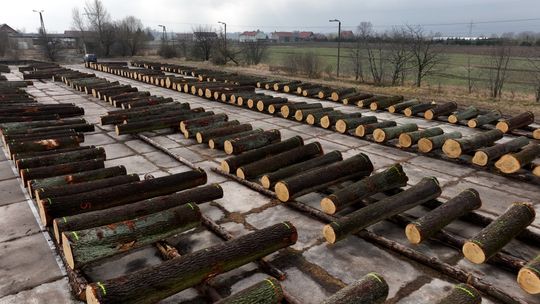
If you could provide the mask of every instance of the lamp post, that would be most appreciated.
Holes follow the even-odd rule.
[[[163,32],[162,38],[164,45],[166,42],[166,26],[162,25],[157,25],[162,28]]]
[[[46,36],[46,33],[43,19],[42,14],[45,11],[43,10],[33,10],[33,12],[39,13],[40,18],[41,28],[44,36],[45,34]]]
[[[226,51],[227,49],[227,24],[224,22],[218,21],[219,24],[223,24],[224,26],[224,47]]]
[[[340,63],[340,53],[341,35],[341,21],[337,19],[331,19],[333,20],[329,20],[329,22],[338,22],[338,47],[337,64],[337,76],[339,79]]]

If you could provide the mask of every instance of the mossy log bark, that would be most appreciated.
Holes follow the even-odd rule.
[[[479,115],[480,111],[476,108],[473,106],[471,106],[463,110],[459,111],[458,111],[448,117],[448,122],[455,124],[463,120],[468,120],[474,118]]]
[[[238,133],[253,130],[251,124],[236,124],[232,126],[220,126],[216,128],[203,129],[197,132],[195,136],[198,143],[208,143],[210,139]]]
[[[518,171],[524,166],[531,163],[533,161],[540,155],[540,145],[536,144],[530,144],[518,152],[504,155],[495,163],[495,167],[505,174],[509,174],[514,173]]]
[[[173,117],[169,117],[158,119],[152,121],[148,121],[130,122],[124,124],[116,125],[115,129],[117,135],[132,134],[148,131],[169,128],[178,128],[180,122],[185,120],[204,117],[213,115],[215,113],[211,112],[195,112],[178,115]]]
[[[379,173],[374,174],[359,181],[340,189],[321,200],[321,209],[328,214],[334,214],[346,207],[354,204],[364,199],[377,193],[405,186],[407,184],[408,178],[404,172],[400,164],[396,164],[391,167]]]
[[[428,110],[433,108],[435,105],[431,103],[419,103],[421,104],[414,105],[407,108],[403,111],[404,115],[408,117],[410,117],[419,113],[424,112]]]
[[[341,89],[333,90],[333,91],[330,96],[330,100],[336,102],[340,101],[343,97],[348,96],[350,96],[355,93],[355,89],[353,88],[343,88],[345,89]]]
[[[237,169],[241,166],[260,160],[260,159],[286,151],[304,145],[302,137],[298,136],[294,136],[286,140],[276,143],[265,146],[264,147],[248,151],[239,155],[231,157],[226,159],[221,162],[221,166],[222,170],[228,173],[235,173]]]
[[[391,106],[399,103],[403,101],[403,96],[392,96],[390,97],[389,97],[372,102],[369,106],[372,111],[382,110],[386,109]]]
[[[356,104],[358,101],[366,99],[373,97],[373,94],[363,93],[354,93],[345,96],[341,99],[342,103],[346,105],[349,104]]]
[[[376,129],[382,129],[392,127],[394,127],[398,124],[394,121],[383,121],[385,122],[381,122],[363,125],[358,125],[355,129],[355,135],[359,137],[364,137],[364,136],[372,134]]]
[[[201,170],[194,170],[157,178],[130,183],[107,188],[90,191],[67,196],[52,198],[38,202],[39,209],[42,222],[45,226],[50,226],[53,219],[65,216],[88,212],[108,208],[158,196],[165,195],[180,191],[201,185],[207,182],[207,178],[206,173]]]
[[[482,300],[481,294],[473,287],[470,285],[461,283],[455,286],[452,291],[443,298],[438,300],[437,304],[481,304]]]
[[[261,175],[268,172],[272,172],[284,167],[315,157],[324,153],[321,146],[317,141],[309,144],[295,148],[251,163],[240,167],[236,172],[237,176],[243,179],[250,179]]]
[[[436,178],[432,177],[425,177],[420,182],[406,190],[395,195],[381,200],[358,210],[343,217],[339,218],[327,225],[323,229],[323,234],[327,242],[332,244],[343,239],[350,234],[356,233],[372,225],[390,217],[398,214],[436,198],[441,194],[441,189]]]
[[[424,114],[424,118],[428,120],[432,120],[437,118],[441,116],[447,115],[457,110],[457,103],[455,102],[447,102],[445,103],[436,105],[431,109],[427,110]]]
[[[62,233],[62,238],[63,250],[69,267],[73,269],[78,269],[98,260],[135,249],[147,245],[183,232],[200,225],[201,219],[201,213],[199,207],[194,203],[188,203],[188,204],[175,207],[154,213],[123,221],[77,231],[66,231]]]
[[[340,290],[330,297],[324,300],[321,304],[381,304],[385,302],[388,296],[389,291],[389,287],[384,278],[379,273],[369,273],[359,280],[352,283]]]
[[[62,137],[29,141],[23,141],[11,142],[7,144],[7,149],[10,156],[12,159],[12,155],[18,153],[35,152],[52,150],[62,148],[77,147],[82,141],[79,136],[70,136],[68,137]]]
[[[295,114],[296,110],[305,109],[314,109],[323,108],[322,104],[318,103],[306,103],[308,104],[290,105],[286,105],[282,107],[281,107],[280,111],[282,115],[284,118],[288,118],[293,115]]]
[[[268,130],[261,133],[252,135],[245,137],[236,139],[226,140],[224,143],[224,150],[228,155],[234,154],[236,155],[247,151],[263,147],[270,144],[281,141],[281,135],[280,130],[274,129],[272,130]]]
[[[540,294],[540,254],[538,256],[526,264],[519,272],[517,277],[517,281],[521,288],[530,294]]]
[[[475,236],[464,243],[462,251],[465,257],[470,261],[477,264],[483,263],[499,251],[530,224],[532,223],[535,217],[535,211],[531,203],[513,203],[503,214],[502,214]]]
[[[527,126],[532,123],[534,123],[534,114],[531,112],[525,112],[518,115],[512,117],[508,119],[503,120],[497,123],[496,128],[500,130],[504,133],[507,133],[515,129],[520,128]]]
[[[256,107],[258,111],[263,112],[269,112],[269,108],[271,105],[275,105],[288,103],[288,99],[286,98],[269,98],[267,99],[259,99],[256,103]]]
[[[286,103],[282,103],[274,104],[276,103],[270,104],[267,108],[267,112],[271,114],[276,114],[280,113],[281,108],[285,106],[307,104],[307,102],[290,102],[290,101]]]
[[[447,201],[447,202],[432,210],[425,215],[412,222],[406,226],[405,231],[407,237],[410,242],[414,244],[418,244],[428,239],[433,236],[442,229],[453,221],[473,210],[480,208],[482,204],[479,193],[476,190],[469,188]]]
[[[101,282],[96,282],[89,285],[86,290],[87,299],[88,303],[153,303],[200,283],[210,277],[232,270],[276,251],[294,244],[297,239],[297,230],[291,223],[285,222],[268,227],[226,242],[167,261],[157,266],[149,267],[133,273],[113,279]]]
[[[328,115],[342,114],[343,113],[341,111],[333,110],[330,111],[319,111],[307,114],[306,117],[305,121],[310,125],[314,125],[320,122],[320,119],[325,116]]]
[[[361,125],[365,125],[377,123],[377,117],[373,116],[362,116],[364,117],[350,118],[340,119],[336,121],[335,125],[335,129],[339,132],[343,134],[352,129],[354,129]]]
[[[242,138],[254,135],[262,134],[264,131],[261,129],[256,129],[254,130],[250,130],[242,132],[216,137],[209,139],[208,144],[208,146],[212,149],[218,149],[223,150],[224,148],[225,142],[229,140],[238,140]]]
[[[3,138],[4,143],[6,144],[10,142],[24,141],[39,140],[49,138],[56,138],[76,136],[82,135],[76,132],[75,130],[71,129],[61,129],[59,130],[54,130],[49,132],[29,133],[25,133],[8,135],[4,135]]]
[[[414,106],[420,103],[418,100],[414,99],[405,101],[392,105],[388,107],[388,111],[391,113],[399,113],[409,107]]]
[[[189,104],[176,103],[172,103],[174,104],[163,106],[157,106],[151,108],[145,109],[126,110],[122,111],[123,113],[108,114],[100,117],[100,121],[102,125],[117,124],[122,122],[131,118],[140,117],[145,117],[150,115],[161,114],[161,113],[174,111],[183,110],[187,113],[189,112]]]
[[[28,181],[32,180],[64,175],[93,170],[104,168],[104,157],[99,159],[93,159],[60,164],[56,165],[47,166],[28,169],[21,169],[20,174],[21,178],[24,185],[28,185]]]
[[[358,118],[362,117],[362,115],[359,111],[355,113],[336,113],[332,114],[328,113],[320,118],[319,122],[320,126],[327,129],[335,125],[335,124],[339,119]]]
[[[373,137],[376,142],[385,142],[399,137],[403,133],[412,132],[418,130],[418,126],[413,123],[404,124],[399,126],[384,128],[379,128],[373,131]]]
[[[192,203],[200,204],[223,197],[223,189],[217,184],[214,184],[190,189],[175,193],[139,201],[125,205],[68,216],[54,219],[53,223],[54,235],[58,243],[61,243],[61,234],[65,231],[72,231],[81,230],[93,227],[102,226],[131,219],[172,208],[183,204]]]
[[[467,124],[469,128],[475,128],[480,127],[487,124],[491,124],[497,122],[502,116],[501,112],[497,110],[495,110],[488,113],[481,115],[480,115],[475,118],[469,120]]]
[[[185,138],[196,138],[197,133],[202,132],[204,132],[215,129],[233,127],[241,124],[238,120],[233,120],[231,121],[227,121],[217,122],[205,127],[187,127],[186,131],[183,134]]]
[[[462,155],[473,151],[480,148],[492,145],[496,141],[503,137],[503,132],[497,129],[492,130],[470,136],[470,137],[458,139],[447,139],[444,143],[442,149],[446,156],[453,158],[458,158]]]
[[[340,151],[333,151],[323,155],[301,162],[285,167],[273,172],[266,174],[261,177],[260,181],[264,188],[269,189],[274,186],[276,182],[285,178],[290,177],[299,173],[300,172],[305,172],[322,166],[331,164],[342,160],[342,155]]]
[[[180,123],[180,131],[182,132],[186,132],[189,128],[200,127],[204,127],[212,125],[218,122],[228,121],[228,116],[225,114],[217,114],[215,115],[202,117],[189,120],[185,120]]]
[[[402,147],[409,148],[413,146],[415,144],[422,138],[427,138],[437,136],[443,134],[444,132],[441,128],[437,127],[433,127],[435,128],[431,128],[423,130],[400,134],[399,139],[399,145]]]
[[[493,146],[485,148],[480,149],[476,151],[472,160],[473,163],[480,166],[487,166],[491,162],[506,154],[518,151],[529,143],[529,138],[522,136],[501,144],[497,144]]]
[[[445,133],[443,134],[431,137],[422,138],[418,140],[418,150],[424,153],[428,153],[434,150],[441,148],[448,139],[458,139],[462,137],[461,133],[456,131],[456,132]]]
[[[334,108],[330,108],[324,107],[326,108],[306,109],[307,110],[300,109],[295,111],[294,117],[296,121],[303,121],[307,119],[308,115],[318,113],[326,113],[334,111]]]
[[[277,182],[275,186],[275,191],[279,200],[283,202],[287,202],[293,198],[304,194],[328,187],[330,185],[347,180],[358,178],[370,175],[373,170],[373,165],[367,155],[361,153],[342,161],[335,163],[293,176]]]
[[[101,147],[100,148],[96,148],[80,150],[50,155],[19,159],[15,162],[18,169],[21,170],[23,169],[40,167],[56,165],[60,164],[93,159],[105,159],[106,157],[105,149]]]
[[[274,277],[269,277],[264,280],[253,285],[215,303],[218,304],[252,304],[256,303],[273,304],[278,304],[282,303],[283,297],[283,291],[280,284]]]

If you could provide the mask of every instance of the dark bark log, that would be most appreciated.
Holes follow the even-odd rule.
[[[284,85],[283,90],[283,92],[287,93],[291,93],[296,92],[296,89],[302,85],[301,81],[300,83],[296,83],[292,84]]]
[[[448,122],[455,124],[463,120],[468,120],[473,118],[479,115],[480,111],[473,106],[471,106],[463,110],[459,111],[458,111],[454,114],[450,115],[448,118]]]
[[[16,161],[16,165],[19,170],[30,168],[49,166],[86,160],[95,159],[106,159],[105,149],[101,147],[99,148],[95,148],[62,153],[51,155],[41,156],[29,158],[19,159]]]
[[[281,141],[281,134],[279,130],[275,129],[271,130],[265,131],[264,132],[236,139],[229,139],[224,142],[224,151],[228,154],[235,154],[235,155],[251,150],[263,147],[270,144]]]
[[[319,122],[320,126],[327,129],[335,125],[336,122],[341,119],[359,118],[363,116],[362,115],[359,111],[355,113],[327,113],[323,116],[320,118]]]
[[[282,180],[276,183],[275,187],[275,191],[279,200],[283,202],[287,202],[293,198],[304,194],[328,187],[330,185],[347,180],[367,176],[373,171],[373,165],[367,155],[361,153],[342,161],[335,163],[293,176]]]
[[[518,152],[504,155],[495,163],[495,167],[505,174],[509,174],[517,172],[521,168],[535,160],[540,154],[540,145],[536,144],[530,144]]]
[[[139,201],[130,204],[68,216],[54,219],[53,224],[55,237],[58,243],[61,244],[61,234],[65,231],[72,231],[81,230],[93,227],[102,226],[131,219],[161,211],[192,202],[199,204],[224,197],[223,196],[223,190],[217,183],[211,185],[203,186],[186,190],[172,194]]]
[[[258,111],[263,112],[269,112],[269,108],[271,105],[275,105],[288,103],[288,99],[286,98],[282,98],[276,97],[278,98],[261,99],[257,100],[256,103],[256,107]]]
[[[83,118],[71,118],[67,119],[48,121],[22,122],[16,123],[9,123],[1,124],[0,127],[2,134],[21,133],[15,131],[22,130],[32,129],[44,127],[58,126],[62,126],[78,124],[86,123],[86,120]]]
[[[246,264],[295,243],[297,239],[297,233],[295,228],[292,224],[285,222],[265,228],[230,241],[167,261],[157,266],[151,267],[114,279],[90,284],[87,288],[86,292],[89,303],[153,303],[200,283],[209,278],[221,273],[226,272]]]
[[[237,169],[241,166],[254,162],[263,158],[283,152],[294,148],[303,145],[303,139],[299,136],[295,136],[283,141],[276,143],[260,148],[249,151],[236,156],[230,157],[226,159],[221,162],[221,166],[222,170],[228,173],[235,173]]]
[[[98,210],[126,204],[145,199],[168,194],[194,187],[206,183],[207,178],[205,172],[195,170],[147,180],[101,189],[91,191],[77,194],[38,201],[41,220],[45,226],[49,226],[55,218]]]
[[[93,124],[85,123],[81,124],[77,124],[65,125],[46,127],[30,128],[27,129],[25,128],[13,130],[10,130],[7,132],[2,133],[8,135],[19,134],[25,134],[42,133],[46,133],[61,130],[67,130],[71,129],[77,132],[93,132],[95,129]]]
[[[245,137],[249,137],[249,136],[262,134],[264,131],[261,129],[254,129],[256,130],[251,130],[232,134],[216,137],[209,139],[208,144],[208,146],[212,149],[218,149],[223,150],[225,142],[229,140],[235,141]]]
[[[350,234],[356,233],[372,225],[390,217],[396,215],[437,197],[441,194],[441,189],[436,178],[432,177],[422,179],[419,183],[402,192],[374,203],[338,219],[325,226],[323,230],[323,234],[327,242],[332,244],[343,239]]]
[[[497,110],[495,110],[486,114],[477,116],[476,118],[471,119],[467,122],[468,127],[475,128],[480,127],[487,124],[491,124],[497,122],[502,116],[501,112]]]
[[[329,111],[319,111],[310,113],[306,115],[305,121],[310,125],[314,125],[319,123],[321,118],[327,115],[342,114],[342,112],[337,110],[331,110]]]
[[[425,138],[423,138],[419,139],[418,144],[418,149],[419,151],[424,153],[428,153],[434,150],[441,148],[448,139],[458,139],[462,137],[462,134],[459,132],[449,132],[451,133],[447,133],[436,136]]]
[[[277,103],[270,104],[267,108],[267,112],[271,114],[278,114],[282,107],[291,105],[295,105],[308,104],[305,102],[290,102],[290,101],[285,103],[281,103],[275,104]]]
[[[369,106],[372,111],[382,110],[399,103],[403,101],[403,96],[392,96],[390,97],[389,97],[372,102]]]
[[[340,290],[330,297],[324,300],[321,304],[381,304],[385,302],[388,295],[389,289],[388,285],[382,276],[376,273],[369,273],[359,280],[352,283]]]
[[[213,112],[193,112],[180,115],[174,117],[170,117],[159,119],[152,121],[143,121],[116,125],[115,129],[117,135],[132,134],[148,131],[169,128],[178,128],[181,121],[191,119],[198,118],[206,116],[210,116],[214,114]]]
[[[283,297],[283,291],[279,282],[275,278],[269,277],[264,280],[238,292],[226,298],[215,303],[220,304],[251,304],[258,303],[273,304],[277,304],[282,303]]]
[[[7,144],[8,153],[12,158],[12,155],[17,153],[34,152],[44,151],[57,149],[61,148],[65,148],[76,147],[80,145],[81,139],[77,136],[72,136],[68,137],[63,137],[30,141],[12,142]]]
[[[342,160],[342,155],[340,151],[333,151],[323,155],[315,157],[311,159],[291,165],[285,167],[273,172],[266,174],[261,177],[260,181],[264,188],[269,189],[275,185],[278,181],[292,176],[298,174],[298,172],[305,172],[322,166],[331,164]]]
[[[53,138],[66,137],[75,136],[79,135],[72,129],[61,129],[59,130],[54,130],[49,132],[37,133],[24,133],[8,135],[3,136],[4,143],[15,141],[24,141],[39,140],[45,138]]]
[[[294,116],[295,120],[300,122],[305,120],[309,114],[318,113],[327,113],[335,110],[333,109],[335,108],[317,108],[313,109],[309,109],[303,110],[304,109],[299,109],[295,111]]]
[[[373,137],[376,142],[385,142],[399,137],[403,133],[417,131],[418,127],[417,125],[412,123],[407,123],[409,124],[404,124],[399,126],[384,128],[379,128],[373,131]]]
[[[369,107],[369,106],[371,103],[381,99],[386,98],[383,96],[376,95],[362,100],[357,101],[356,104],[358,107],[363,108]]]
[[[437,127],[433,127],[435,128],[431,128],[423,130],[400,134],[399,139],[399,145],[402,147],[409,148],[413,146],[415,144],[422,138],[427,138],[437,136],[443,134],[444,132],[441,128]]]
[[[473,286],[466,284],[459,284],[454,286],[453,290],[443,298],[438,301],[437,304],[479,304],[483,301],[481,295]]]
[[[225,126],[225,127],[212,128],[207,130],[203,130],[196,133],[196,138],[198,143],[208,143],[211,139],[233,134],[237,134],[243,132],[249,131],[253,129],[251,124],[239,124],[229,127]]]
[[[15,162],[20,159],[36,157],[41,156],[52,155],[60,153],[70,152],[75,151],[79,151],[87,149],[93,149],[97,147],[93,146],[79,146],[77,147],[51,150],[36,152],[18,153],[13,155],[13,161]]]
[[[157,106],[151,108],[139,110],[139,107],[134,110],[123,110],[126,112],[114,114],[110,114],[100,117],[101,123],[103,125],[113,124],[117,124],[121,123],[125,120],[129,120],[130,118],[141,117],[147,117],[145,116],[160,114],[166,112],[182,110],[189,111],[189,104],[176,103],[164,106]]]
[[[418,244],[432,237],[453,221],[463,216],[473,210],[480,208],[482,204],[479,193],[473,189],[466,189],[466,190],[457,195],[438,207],[432,210],[422,217],[415,220],[406,226],[405,232],[409,241],[414,244]]]
[[[200,127],[204,127],[209,126],[215,123],[220,122],[227,121],[229,117],[225,114],[215,114],[217,115],[208,116],[194,119],[190,120],[185,120],[180,123],[180,128],[181,132],[185,132],[190,128]]]
[[[361,93],[354,93],[356,94],[347,95],[342,98],[342,103],[346,105],[349,104],[357,104],[355,103],[361,100],[373,97],[373,94]]]
[[[355,93],[355,89],[353,88],[345,88],[341,89],[333,90],[333,91],[330,96],[330,100],[336,102],[340,101],[343,97],[348,96]]]
[[[275,91],[280,91],[284,90],[284,87],[296,84],[300,84],[302,82],[298,81],[283,81],[285,82],[281,82],[275,83],[273,84],[272,89]]]
[[[280,109],[281,113],[284,118],[288,118],[293,115],[295,114],[296,110],[305,109],[312,109],[323,108],[322,104],[318,103],[309,103],[307,104],[289,105],[285,105]]]
[[[525,127],[532,123],[534,123],[534,114],[531,112],[525,112],[518,115],[512,117],[508,119],[503,120],[497,123],[496,128],[500,130],[504,133],[507,133],[515,129]]]
[[[317,85],[317,86],[309,88],[303,89],[301,95],[305,97],[318,97],[318,93],[324,88],[322,87]]]
[[[493,146],[485,148],[480,149],[476,151],[472,160],[473,163],[480,166],[487,166],[491,162],[508,153],[516,152],[525,146],[529,143],[529,138],[522,136],[501,144],[497,144]]]
[[[359,181],[345,187],[322,199],[320,204],[323,211],[328,214],[334,214],[346,207],[359,202],[363,199],[371,196],[377,193],[406,186],[408,179],[400,164],[396,164],[382,172],[374,174]]]
[[[100,158],[98,159],[92,159],[88,160],[71,162],[48,166],[25,169],[20,170],[20,174],[23,184],[23,185],[27,185],[30,180],[40,179],[57,176],[76,173],[81,172],[94,170],[104,168],[104,158]]]
[[[355,129],[355,135],[359,137],[363,137],[367,135],[371,134],[377,129],[382,129],[391,127],[395,127],[397,125],[395,121],[383,121],[385,122],[381,122],[363,125],[358,125]]]
[[[530,294],[540,294],[540,254],[538,256],[526,264],[519,272],[517,277],[517,281],[521,288]]]
[[[458,158],[462,155],[480,148],[492,145],[496,141],[503,137],[503,132],[497,129],[494,129],[465,138],[457,139],[447,139],[444,143],[442,149],[446,156],[453,158]]]
[[[223,128],[228,128],[240,125],[240,124],[238,120],[234,120],[232,121],[227,121],[217,122],[205,127],[188,127],[185,132],[183,132],[185,138],[196,138],[197,133],[201,133],[216,129]]]
[[[17,122],[22,122],[41,121],[47,121],[60,119],[60,116],[56,114],[44,114],[46,115],[22,116],[0,116],[0,123]]]
[[[238,168],[236,172],[237,176],[243,179],[251,179],[266,173],[275,171],[281,168],[292,165],[323,154],[323,150],[321,146],[317,141],[306,145],[295,148],[251,163]]]
[[[424,112],[434,107],[435,105],[431,103],[422,103],[406,108],[403,112],[405,116],[410,117],[419,113]]]
[[[477,264],[483,263],[498,252],[529,225],[532,223],[535,217],[535,211],[531,203],[514,203],[501,215],[474,237],[465,242],[462,250],[465,257],[470,261]]]
[[[424,118],[428,120],[432,120],[437,118],[441,116],[445,116],[457,110],[457,103],[455,102],[447,102],[445,103],[434,106],[435,107],[424,112]]]
[[[336,121],[335,125],[335,129],[340,133],[347,133],[349,130],[354,129],[361,125],[367,125],[377,123],[377,117],[373,116],[362,116],[364,117],[350,118],[340,119]]]

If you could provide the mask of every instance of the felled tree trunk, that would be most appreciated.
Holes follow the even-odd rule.
[[[41,156],[29,158],[19,159],[16,161],[16,165],[19,170],[30,168],[49,166],[61,164],[65,163],[69,163],[93,159],[105,159],[106,157],[104,148],[100,147],[101,148],[96,148],[80,150],[69,152],[55,154],[51,155]]]
[[[403,111],[404,115],[408,117],[410,117],[419,113],[424,112],[434,107],[434,104],[430,103],[419,103],[421,104],[414,105],[407,108]]]
[[[342,112],[335,110],[331,110],[333,111],[320,111],[311,113],[306,116],[306,122],[310,125],[314,125],[320,122],[320,119],[325,116],[328,115],[342,114]]]
[[[525,112],[505,120],[503,120],[497,123],[496,128],[500,130],[504,133],[507,133],[515,129],[527,126],[532,123],[534,123],[534,114],[531,112]]]
[[[342,113],[328,114],[328,113],[322,117],[319,121],[319,123],[322,127],[327,129],[334,125],[339,119],[355,118],[359,118],[363,115],[359,112],[355,113]]]
[[[447,133],[431,137],[423,138],[419,139],[418,144],[418,149],[419,151],[424,153],[428,153],[434,150],[441,148],[446,141],[446,140],[451,139],[457,139],[462,137],[462,134],[459,132],[449,132],[451,133]]]
[[[383,128],[379,128],[373,131],[373,137],[376,142],[385,142],[392,139],[399,137],[402,133],[417,131],[418,130],[418,126],[417,125],[412,123],[407,123],[409,124],[404,124],[399,126],[393,127]]]
[[[456,112],[456,113],[449,116],[448,118],[448,122],[455,124],[463,120],[467,120],[471,119],[475,117],[479,114],[479,110],[474,107],[475,106],[471,106],[461,111]]]
[[[210,139],[238,133],[252,130],[251,124],[237,124],[233,126],[222,126],[215,128],[211,128],[202,130],[197,132],[195,136],[198,143],[207,143]]]
[[[215,303],[218,304],[251,304],[258,303],[273,304],[277,304],[282,303],[283,297],[283,291],[280,284],[274,277],[269,277],[264,280],[238,292],[226,298]]]
[[[208,142],[208,146],[212,149],[219,149],[223,150],[225,142],[229,140],[237,140],[241,138],[259,134],[262,134],[264,131],[261,129],[254,129],[256,130],[251,130],[223,136],[219,137],[215,137],[209,140]]]
[[[517,277],[517,281],[521,288],[530,294],[540,294],[540,254],[538,256],[526,264],[519,272]]]
[[[71,136],[69,137],[63,137],[30,141],[24,141],[12,142],[7,144],[8,154],[11,156],[16,153],[29,152],[36,152],[43,151],[52,150],[60,148],[66,148],[79,146],[82,141],[80,137],[76,136]]]
[[[231,120],[233,121],[229,121],[217,122],[211,125],[204,127],[196,127],[190,128],[188,127],[185,132],[183,132],[185,138],[195,138],[197,133],[201,132],[205,132],[211,130],[221,128],[227,128],[239,125],[241,123],[237,120]]]
[[[188,130],[188,128],[200,127],[204,127],[212,125],[215,123],[219,122],[223,122],[228,120],[228,116],[225,114],[217,114],[215,115],[209,116],[187,120],[180,122],[180,131],[184,133]]]
[[[322,104],[318,103],[310,103],[306,104],[292,105],[287,105],[283,106],[280,110],[283,117],[286,118],[295,114],[296,110],[303,109],[312,109],[323,108]]]
[[[470,261],[477,264],[482,264],[500,250],[529,225],[532,223],[535,217],[535,211],[533,207],[530,203],[515,203],[501,215],[474,237],[465,242],[462,250],[465,257]]]
[[[345,89],[341,89],[335,90],[331,93],[330,98],[332,101],[337,102],[341,100],[344,96],[347,96],[354,93],[356,89],[352,88],[343,88]]]
[[[438,301],[437,304],[481,304],[482,300],[481,294],[473,287],[470,285],[461,283],[455,286],[452,291],[443,298]]]
[[[373,94],[363,93],[359,93],[355,94],[351,94],[343,97],[341,101],[342,101],[342,103],[346,105],[349,104],[356,104],[358,101],[366,99],[373,97]]]
[[[519,169],[535,160],[540,154],[540,145],[536,144],[531,144],[522,149],[521,151],[504,155],[495,163],[496,168],[502,172],[508,174],[517,172]]]
[[[350,118],[340,119],[335,123],[335,127],[337,131],[341,133],[345,133],[349,130],[354,129],[361,125],[367,125],[377,123],[377,118],[374,116],[363,116],[365,117]]]
[[[469,120],[467,124],[469,128],[475,128],[488,124],[494,123],[498,121],[502,116],[501,112],[497,110],[495,110],[486,114],[477,116],[478,117]]]
[[[376,273],[369,273],[359,280],[352,283],[340,290],[330,297],[324,300],[321,304],[349,304],[353,303],[358,304],[381,304],[385,302],[387,298],[389,290],[388,284],[380,274]]]
[[[399,139],[399,145],[402,147],[408,148],[413,146],[415,144],[422,138],[427,138],[440,135],[444,133],[442,129],[438,127],[433,127],[435,128],[431,128],[423,130],[400,134]]]
[[[518,151],[529,143],[529,141],[527,137],[522,136],[501,144],[497,144],[493,146],[485,148],[480,149],[476,151],[472,160],[473,163],[480,166],[485,166],[489,163],[497,159],[505,154]]]
[[[457,103],[455,102],[449,102],[437,105],[433,108],[428,110],[424,112],[424,118],[428,120],[432,120],[437,118],[441,116],[447,115],[451,113],[456,110],[457,110]]]
[[[459,139],[447,139],[444,143],[442,149],[446,156],[453,158],[459,158],[461,155],[486,146],[492,145],[496,141],[503,137],[503,132],[497,129],[494,129],[465,138]]]
[[[215,113],[211,112],[200,112],[188,113],[175,116],[172,117],[158,118],[157,119],[148,121],[148,120],[136,122],[130,122],[120,125],[116,125],[115,129],[117,135],[132,134],[138,133],[146,131],[150,131],[169,128],[178,128],[180,122],[184,120],[192,119],[197,118],[213,115]]]
[[[395,121],[383,121],[385,122],[381,122],[363,125],[358,125],[355,130],[355,135],[359,137],[364,137],[371,134],[377,129],[382,129],[391,127],[395,127],[397,125]]]
[[[249,136],[232,140],[226,140],[224,143],[224,151],[228,154],[239,154],[243,152],[259,148],[267,145],[273,143],[281,141],[281,134],[279,130],[273,129],[274,130],[263,131],[262,133]]]
[[[392,96],[386,98],[375,101],[370,104],[370,110],[374,111],[381,110],[385,109],[391,106],[399,103],[403,100],[403,96]]]
[[[318,113],[323,114],[321,113],[326,113],[334,111],[334,108],[328,108],[324,107],[326,108],[319,108],[303,110],[303,109],[296,110],[294,116],[297,122],[298,121],[303,121],[307,119],[308,115]]]
[[[398,113],[404,110],[409,107],[414,106],[420,103],[418,100],[414,99],[412,100],[404,101],[394,105],[392,105],[388,107],[388,111],[391,113]]]
[[[41,179],[49,177],[76,173],[104,168],[104,159],[103,158],[99,159],[95,159],[73,162],[41,167],[26,169],[21,169],[20,174],[21,178],[24,185],[28,185],[27,184],[29,180]]]
[[[297,232],[295,227],[287,221],[257,231],[220,244],[167,261],[159,265],[128,274],[117,278],[90,284],[86,290],[87,299],[91,303],[153,303],[200,283],[209,277],[237,268],[295,243],[297,239]]]

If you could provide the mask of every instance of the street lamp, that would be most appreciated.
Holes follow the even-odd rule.
[[[33,10],[33,12],[39,13],[40,18],[41,28],[44,36],[45,35],[46,35],[44,23],[43,19],[42,14],[44,11],[45,10]]]
[[[218,21],[218,24],[223,24],[224,26],[224,45],[226,51],[227,49],[227,24],[224,22]]]
[[[329,20],[329,22],[338,22],[338,48],[337,65],[337,76],[339,79],[340,61],[340,52],[341,34],[341,21],[337,19],[331,19],[333,20]]]
[[[165,44],[166,40],[166,26],[162,25],[157,25],[162,28],[163,32],[162,39]]]

